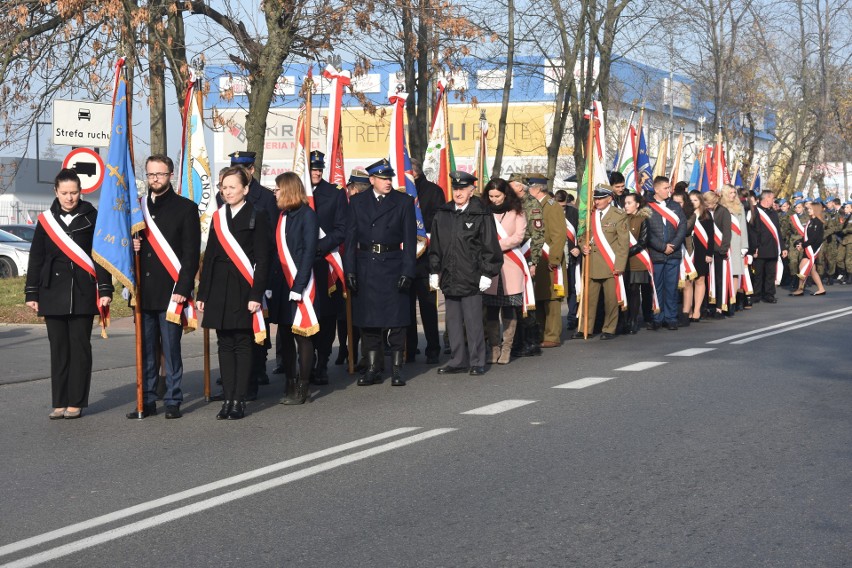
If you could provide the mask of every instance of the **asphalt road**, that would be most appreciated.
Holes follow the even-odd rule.
[[[484,377],[440,376],[421,362],[407,367],[408,387],[357,387],[340,366],[333,369],[331,386],[314,389],[314,402],[300,407],[280,407],[281,378],[274,378],[242,422],[214,421],[218,405],[204,403],[196,338],[187,337],[185,418],[168,422],[160,415],[136,422],[123,418],[134,402],[132,337],[117,335],[108,341],[110,362],[95,373],[90,406],[82,420],[49,422],[49,383],[38,376],[36,352],[47,349],[46,340],[30,328],[0,327],[0,363],[19,377],[0,386],[0,445],[6,458],[0,464],[0,566],[119,566],[564,567],[852,567],[852,376],[849,353],[852,319],[852,287],[834,286],[824,298],[787,298],[774,306],[760,305],[731,319],[603,341],[571,341],[538,357],[492,367]]]

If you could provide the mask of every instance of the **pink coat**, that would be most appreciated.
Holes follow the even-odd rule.
[[[504,213],[494,213],[494,221],[501,224],[508,237],[500,239],[499,243],[502,251],[505,252],[521,245],[524,240],[527,222],[523,213],[519,214],[511,210]],[[510,295],[522,293],[524,286],[524,274],[521,268],[504,254],[504,260],[500,277],[503,282],[503,294]],[[492,285],[483,293],[491,295],[497,295],[497,279],[493,279]]]

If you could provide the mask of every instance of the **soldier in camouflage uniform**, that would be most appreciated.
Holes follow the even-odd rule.
[[[824,239],[820,254],[818,255],[815,268],[819,273],[826,285],[833,285],[833,275],[836,269],[836,258],[838,246],[838,242],[837,237],[841,228],[837,218],[837,209],[826,207],[825,211],[824,226]],[[826,202],[834,204],[831,199]]]
[[[852,201],[847,201],[843,210],[840,235],[841,239],[841,245],[838,250],[838,265],[842,264],[841,270],[844,277],[843,283],[848,284],[852,283]]]
[[[526,177],[520,174],[512,174],[509,179],[510,185],[522,202],[527,225],[525,237],[530,243],[529,257],[527,259],[531,274],[534,278],[536,268],[541,257],[541,252],[545,239],[544,229],[543,210],[541,205],[536,199],[529,195]],[[520,324],[519,329],[520,333],[516,333],[512,351],[512,355],[518,357],[541,355],[539,327],[535,315],[528,313],[527,317],[519,319]]]

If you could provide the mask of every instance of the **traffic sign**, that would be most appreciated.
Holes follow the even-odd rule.
[[[53,100],[53,144],[61,145],[97,147],[108,147],[110,138],[112,114],[112,105],[108,103],[103,103],[84,101]]]
[[[104,163],[97,151],[87,148],[78,148],[71,151],[66,157],[63,162],[62,167],[75,170],[81,181],[81,185],[82,193],[86,194],[91,193],[99,189],[104,180],[105,168]]]

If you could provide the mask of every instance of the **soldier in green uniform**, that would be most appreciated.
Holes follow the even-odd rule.
[[[843,213],[843,219],[840,232],[841,240],[841,245],[838,252],[838,264],[842,263],[841,269],[844,277],[842,282],[846,284],[852,283],[852,200],[845,202]]]
[[[526,177],[521,174],[512,174],[509,179],[510,185],[522,202],[525,217],[527,221],[527,227],[525,237],[530,243],[530,248],[527,260],[532,277],[535,277],[536,268],[541,258],[541,251],[545,240],[544,229],[544,219],[542,206],[537,200],[529,195]],[[520,324],[519,329],[520,333],[516,333],[511,356],[517,357],[541,355],[538,324],[534,314],[529,314],[524,318],[519,318]]]
[[[824,239],[821,254],[817,257],[816,268],[826,284],[831,286],[834,282],[834,276],[837,264],[838,239],[841,228],[838,218],[838,214],[836,203],[831,199],[826,202],[834,207],[827,207],[824,222]]]

